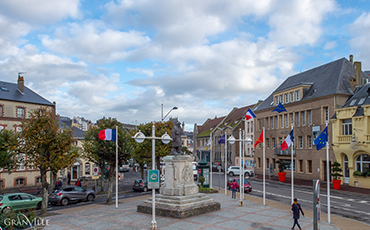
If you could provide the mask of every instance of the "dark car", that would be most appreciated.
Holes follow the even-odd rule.
[[[214,165],[213,163],[211,170],[213,172],[219,172],[220,170],[218,169],[218,165]],[[221,167],[221,172],[224,172],[224,168],[223,170],[222,165]]]
[[[144,191],[144,192],[148,191],[148,183],[146,179],[138,179],[134,181],[133,188],[134,191]]]
[[[240,178],[238,177],[231,177],[233,178],[228,178],[227,183],[227,189],[230,190],[230,186],[234,179],[235,179],[237,183],[239,186],[238,191],[240,191]],[[245,178],[244,180],[244,192],[251,192],[252,190],[252,186]]]
[[[64,206],[69,205],[67,204],[71,202],[88,201],[93,201],[95,198],[95,191],[93,190],[89,190],[82,188],[78,186],[68,186],[70,187],[66,187],[55,189],[49,196],[49,202],[53,205],[55,205],[60,204]]]

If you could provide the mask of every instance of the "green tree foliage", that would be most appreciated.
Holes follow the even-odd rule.
[[[4,130],[0,130],[0,168],[4,168],[5,169],[10,170],[14,168],[16,164],[15,159],[16,149],[18,146],[18,139],[17,134],[12,131],[7,130],[3,129]]]
[[[141,177],[144,178],[144,172],[143,168],[144,164],[151,165],[152,159],[152,140],[147,138],[144,142],[140,143],[136,143],[136,141],[132,138],[132,144],[134,147],[133,159],[140,165],[141,173]],[[157,169],[161,168],[160,167],[160,158],[166,156],[171,152],[172,146],[172,142],[165,144],[160,140],[155,140],[155,160],[157,165]],[[171,136],[171,132],[173,127],[173,122],[169,121],[165,122],[154,122],[155,130],[155,136],[160,137],[166,133]],[[152,137],[152,129],[153,123],[147,123],[145,124],[141,124],[137,126],[137,130],[131,131],[133,137],[136,132],[140,131],[147,137]]]
[[[57,122],[59,118],[51,108],[42,108],[34,110],[29,114],[29,119],[24,119],[22,122],[22,128],[21,137],[24,142],[19,151],[26,154],[25,161],[25,165],[32,165],[39,168],[41,177],[43,202],[42,200],[41,215],[46,214],[47,210],[48,196],[48,190],[49,184],[47,183],[46,176],[47,171],[57,171],[73,163],[78,156],[77,150],[76,152],[72,145],[74,140],[72,134],[72,129],[61,128]]]
[[[100,140],[98,137],[99,131],[106,129],[116,129],[116,126],[118,126],[118,164],[119,166],[126,162],[130,159],[133,148],[131,144],[131,137],[129,133],[124,130],[123,124],[119,122],[116,118],[105,118],[105,117],[97,121],[97,126],[87,131],[84,139],[83,146],[87,158],[91,161],[96,163],[103,170],[106,162],[109,166],[108,175],[108,185],[107,204],[112,204],[112,194],[113,182],[115,177],[116,161],[116,142]]]

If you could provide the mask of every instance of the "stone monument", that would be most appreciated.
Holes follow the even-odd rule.
[[[188,155],[184,155],[181,151],[181,136],[183,133],[178,120],[172,131],[172,149],[170,155],[164,158],[166,167],[165,174],[165,180],[164,184],[160,189],[160,194],[155,196],[156,212],[157,215],[177,218],[185,218],[221,209],[221,204],[202,193],[198,193],[198,186],[194,183],[192,168],[192,157]],[[137,206],[137,212],[152,213],[152,197]],[[177,141],[180,137],[180,142]]]

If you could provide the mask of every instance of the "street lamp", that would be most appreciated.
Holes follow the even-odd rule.
[[[169,111],[163,118],[163,104],[161,104],[161,121],[163,121],[169,114],[172,110],[176,110],[179,108],[175,106],[176,107],[174,107],[170,110]]]
[[[160,137],[156,137],[155,134],[155,127],[153,122],[152,129],[152,135],[151,137],[147,137],[141,132],[140,131],[133,136],[132,138],[134,138],[137,143],[141,143],[146,139],[152,139],[152,170],[155,170],[155,139],[163,140],[161,141],[165,144],[167,144],[171,141],[171,137],[166,133]],[[152,230],[156,230],[157,228],[157,224],[155,220],[155,189],[152,189],[152,217],[151,228]]]
[[[252,144],[252,140],[249,136],[245,139],[242,139],[241,134],[241,129],[239,129],[239,139],[235,139],[233,135],[232,135],[228,138],[228,142],[231,144],[233,144],[237,141],[239,141],[239,165],[240,173],[239,171],[240,181],[240,206],[243,206],[244,192],[244,165],[242,166],[241,158],[242,159],[241,151],[242,143]],[[242,175],[243,173],[243,177]],[[243,163],[244,164],[244,161]]]

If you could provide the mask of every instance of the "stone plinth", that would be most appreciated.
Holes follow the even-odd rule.
[[[194,180],[192,164],[192,160],[191,156],[187,155],[174,155],[172,156],[168,156],[164,158],[166,166],[165,175],[165,181],[163,186],[161,187],[160,192],[162,195],[177,196],[186,196],[196,194],[198,193],[198,187],[195,183]]]
[[[198,187],[195,183],[193,178],[192,158],[188,155],[172,155],[164,158],[165,164],[166,164],[165,179],[164,185],[160,189],[160,194],[155,196],[156,215],[178,218],[185,218],[221,209],[221,204],[202,193],[198,193]],[[152,213],[152,197],[137,206],[137,212]]]

